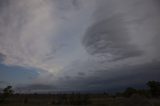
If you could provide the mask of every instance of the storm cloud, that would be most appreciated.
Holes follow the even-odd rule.
[[[109,88],[113,88],[117,86],[122,86],[126,82],[126,87],[130,82],[133,84],[137,83],[138,84],[142,83],[146,80],[154,79],[158,79],[159,72],[160,42],[159,44],[160,25],[159,0],[30,0],[32,1],[24,0],[0,0],[0,62],[6,67],[21,67],[25,69],[33,69],[39,74],[25,87],[35,89],[39,88],[44,89],[49,88],[67,90],[79,89],[81,90],[95,88],[94,90]],[[15,85],[20,86],[17,82]],[[105,83],[109,83],[107,87]],[[152,71],[154,75],[151,75]]]
[[[29,85],[22,85],[18,87],[15,88],[16,90],[20,92],[21,91],[25,93],[26,93],[29,92],[27,93],[36,92],[43,92],[54,91],[56,87],[52,85],[38,84],[31,84]]]
[[[115,16],[97,23],[93,25],[89,28],[88,29],[83,42],[88,52],[92,55],[101,55],[107,58],[112,58],[109,60],[115,60],[132,57],[137,56],[138,56],[142,55],[142,51],[138,50],[138,48],[136,48],[136,45],[130,44],[130,39],[128,35],[129,35],[128,31],[127,26],[126,27],[127,22],[123,22],[123,20],[121,17],[117,17]]]
[[[66,88],[70,91],[72,91],[76,89],[78,91],[88,91],[88,90],[92,92],[93,91],[110,91],[123,90],[127,87],[137,87],[142,88],[146,87],[146,85],[147,81],[152,80],[159,80],[160,68],[160,61],[156,61],[156,60],[149,63],[142,64],[136,65],[131,65],[120,67],[115,67],[111,69],[105,70],[100,70],[93,72],[88,76],[83,73],[83,75],[82,75],[78,73],[77,76],[73,76],[69,78],[67,77],[63,77],[65,78],[58,82],[61,82],[62,86],[59,86],[59,88]]]

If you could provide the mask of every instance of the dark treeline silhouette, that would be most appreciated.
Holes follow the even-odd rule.
[[[126,90],[122,92],[117,93],[113,95],[114,94],[106,93],[106,92],[97,94],[93,93],[93,94],[81,93],[59,94],[40,94],[36,93],[32,94],[17,94],[19,93],[14,94],[14,90],[13,90],[12,86],[7,86],[7,87],[3,89],[2,93],[0,95],[0,104],[14,103],[29,104],[43,104],[43,102],[44,102],[51,105],[86,105],[90,104],[90,105],[95,101],[99,101],[97,100],[108,98],[112,98],[107,100],[111,100],[114,98],[120,98],[122,97],[124,99],[117,99],[120,100],[123,104],[123,102],[126,103],[127,100],[128,102],[127,101],[128,105],[130,103],[128,99],[126,98],[131,98],[132,102],[136,100],[136,104],[138,100],[138,102],[141,106],[142,103],[143,105],[144,106],[146,106],[143,104],[145,103],[149,103],[143,100],[145,99],[141,99],[142,98],[140,96],[142,96],[146,98],[159,98],[160,96],[160,82],[156,81],[149,81],[145,84],[148,86],[144,89],[137,89],[130,87],[126,88]],[[135,95],[139,95],[139,96],[135,96]],[[145,102],[143,103],[141,102],[143,101]],[[141,98],[139,99],[136,98]],[[131,106],[132,106],[132,104],[130,105]],[[110,103],[109,101],[108,103]],[[103,105],[102,103],[101,105]]]
[[[12,86],[6,86],[8,87],[4,88],[2,94],[0,95],[1,99],[0,97],[0,103],[6,102],[6,100],[9,96],[13,95],[14,91],[12,90]]]
[[[142,95],[146,97],[152,97],[157,98],[155,97],[160,97],[160,82],[156,81],[149,81],[145,84],[149,87],[145,89],[137,89],[130,87],[128,87],[125,91],[121,93],[117,93],[116,97],[117,96],[122,96],[129,97],[133,95],[133,94],[137,94]]]

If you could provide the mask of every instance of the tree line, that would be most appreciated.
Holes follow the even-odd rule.
[[[148,81],[146,84],[148,88],[146,89],[136,89],[132,87],[125,88],[127,89],[123,92],[119,93],[116,94],[116,96],[122,96],[129,97],[133,95],[133,94],[137,94],[142,95],[146,97],[160,97],[160,82],[156,81]]]
[[[130,97],[135,94],[136,94],[147,97],[148,98],[155,98],[160,97],[160,82],[156,81],[149,81],[145,84],[148,86],[146,89],[136,89],[132,87],[127,87],[125,91],[116,93],[115,95],[111,95],[107,93],[101,94],[107,97]],[[79,103],[77,104],[84,103],[89,103],[89,97],[90,97],[94,94],[84,94],[86,95],[78,93],[73,94],[75,93],[71,94],[52,94],[53,97],[54,95],[54,99],[52,101],[53,104],[58,104],[62,103],[67,104],[67,103],[74,104]],[[14,91],[12,87],[13,86],[7,86],[7,87],[3,89],[2,93],[0,95],[0,103],[3,103],[8,100],[6,99],[8,98],[13,95],[14,95]],[[29,98],[25,98],[24,101],[24,103],[28,103],[29,102]],[[36,94],[31,94],[32,96]]]

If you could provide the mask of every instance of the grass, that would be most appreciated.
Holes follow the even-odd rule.
[[[134,95],[128,98],[122,97],[115,97],[109,96],[102,94],[96,94],[98,95],[92,94],[88,95],[82,94],[64,94],[52,95],[46,94],[40,95],[40,94],[35,95],[31,95],[23,94],[25,95],[20,94],[22,95],[13,95],[9,97],[2,103],[0,103],[0,106],[160,106],[160,98],[147,98],[143,96],[138,95]]]

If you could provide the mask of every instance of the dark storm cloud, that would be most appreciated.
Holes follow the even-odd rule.
[[[84,35],[83,43],[89,54],[90,53],[92,55],[104,55],[109,56],[110,54],[113,58],[110,60],[116,60],[123,59],[131,57],[139,56],[143,54],[144,53],[140,50],[134,45],[129,43],[130,42],[130,38],[129,38],[126,26],[127,22],[125,22],[121,17],[114,16],[108,19],[103,20],[94,24],[90,27],[88,29],[86,32],[85,37]]]
[[[152,80],[160,80],[159,75],[160,77],[160,61],[156,61],[155,59],[155,61],[148,63],[137,65],[130,65],[124,66],[120,68],[116,68],[108,70],[100,70],[91,76],[85,77],[86,76],[81,77],[77,76],[78,77],[73,77],[69,79],[65,78],[63,82],[62,80],[62,85],[63,83],[67,84],[64,86],[68,86],[70,90],[76,89],[80,91],[84,91],[90,89],[88,90],[95,91],[103,91],[107,90],[111,91],[118,90],[122,90],[122,89],[130,86],[137,87],[144,87],[147,81]]]
[[[16,88],[17,91],[21,91],[25,92],[32,91],[30,92],[35,91],[43,91],[41,92],[46,91],[50,91],[51,89],[51,91],[56,89],[56,87],[52,85],[42,84],[29,84],[31,85],[20,86]]]

